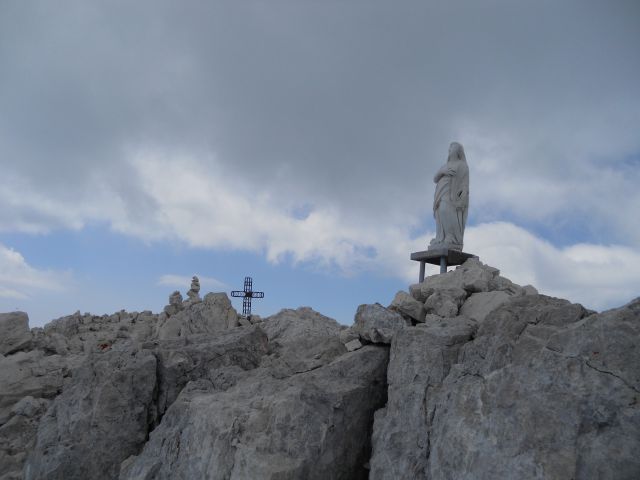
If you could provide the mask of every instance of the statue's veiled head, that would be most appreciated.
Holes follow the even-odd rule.
[[[449,152],[448,161],[455,160],[461,160],[466,161],[466,158],[463,147],[460,143],[456,142],[452,142],[449,148]]]

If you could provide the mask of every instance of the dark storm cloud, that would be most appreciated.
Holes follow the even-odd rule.
[[[638,96],[640,9],[637,2],[473,2],[364,1],[78,2],[4,2],[0,8],[0,164],[4,170],[27,179],[33,189],[60,202],[91,201],[93,190],[106,186],[132,210],[153,212],[156,204],[137,189],[138,181],[128,162],[131,152],[142,149],[190,155],[243,177],[250,183],[305,204],[334,203],[346,211],[394,214],[430,197],[430,174],[444,159],[449,141],[457,139],[479,152],[476,139],[505,139],[516,148],[499,168],[510,169],[512,176],[545,184],[570,175],[591,179],[590,170],[602,156],[615,159],[638,152]],[[11,223],[19,211],[1,213],[0,222]],[[524,217],[530,213],[524,207],[516,213]]]

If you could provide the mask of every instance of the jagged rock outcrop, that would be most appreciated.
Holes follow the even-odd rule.
[[[208,293],[201,302],[188,305],[188,308],[181,308],[169,316],[161,315],[158,319],[155,336],[160,339],[172,338],[201,333],[214,333],[238,326],[238,314],[233,308],[227,295],[223,293]]]
[[[388,348],[372,346],[348,354],[337,337],[341,327],[334,321],[305,308],[296,310],[285,310],[262,323],[270,350],[257,368],[249,370],[225,369],[219,371],[225,381],[203,379],[189,383],[169,408],[140,454],[123,462],[120,479],[187,479],[191,478],[234,479],[310,479],[367,478],[364,466],[369,457],[369,437],[374,411],[385,403]]]
[[[635,453],[640,447],[640,349],[640,298],[624,307],[599,314],[562,300],[538,295],[533,287],[519,287],[475,260],[450,273],[432,277],[410,289],[415,299],[436,306],[451,300],[448,318],[428,314],[425,323],[398,332],[392,342],[388,375],[388,405],[375,415],[370,479],[479,479],[490,478],[513,479],[631,479],[640,477],[640,461]]]
[[[77,478],[106,479],[116,478],[119,471],[119,463],[141,447],[147,436],[155,385],[156,359],[149,350],[138,351],[125,349],[110,351],[89,356],[81,367],[74,371],[72,381],[54,401],[40,421],[35,446],[28,457],[24,469],[25,480],[38,479],[64,480]]]
[[[640,328],[640,298],[623,307],[598,314],[564,300],[538,295],[534,287],[516,285],[494,269],[473,258],[452,272],[431,277],[397,294],[388,309],[379,304],[360,305],[350,328],[305,307],[242,323],[225,294],[209,294],[200,302],[192,295],[169,313],[125,312],[100,316],[76,313],[29,332],[23,314],[0,315],[0,344],[6,353],[0,353],[0,480],[60,478],[71,479],[345,479],[635,479],[640,477]]]
[[[23,349],[29,346],[32,340],[32,336],[28,324],[28,316],[23,312],[10,312],[0,314],[0,354],[5,355],[10,354]]]
[[[214,478],[351,478],[366,478],[374,411],[386,403],[386,371],[389,347],[370,346],[349,354],[339,338],[344,327],[308,308],[285,310],[254,325],[236,326],[237,315],[225,294],[208,294],[202,302],[189,305],[172,316],[121,312],[110,316],[73,315],[59,319],[41,329],[34,329],[27,350],[0,357],[0,479],[26,479],[194,478],[200,476]],[[193,451],[200,452],[207,461],[193,462]],[[167,328],[167,320],[174,319],[174,328]]]

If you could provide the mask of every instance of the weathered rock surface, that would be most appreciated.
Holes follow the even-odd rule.
[[[0,354],[5,355],[10,354],[27,347],[31,344],[32,336],[28,324],[28,317],[26,313],[17,311],[8,313],[0,313]]]
[[[368,460],[373,412],[384,404],[386,397],[385,383],[388,348],[369,346],[348,354],[339,339],[340,325],[306,307],[296,310],[286,310],[266,319],[256,331],[263,327],[270,346],[259,367],[245,371],[222,369],[217,373],[229,381],[221,382],[205,378],[188,384],[169,408],[140,454],[123,462],[120,479],[158,478],[163,479],[211,478],[216,479],[299,479],[366,478],[367,472],[363,466]]]
[[[170,314],[124,312],[100,316],[76,313],[29,332],[22,317],[0,325],[4,354],[0,352],[0,480],[60,478],[135,479],[191,478],[258,479],[546,479],[640,479],[640,388],[640,298],[624,307],[597,314],[563,300],[538,295],[534,287],[517,285],[474,258],[450,273],[435,276],[398,294],[388,309],[378,304],[360,306],[350,329],[306,307],[242,323],[225,294],[209,294],[199,303],[196,290]]]
[[[158,321],[156,337],[160,339],[173,338],[206,332],[210,334],[238,326],[238,314],[233,308],[227,295],[223,293],[208,293],[201,302],[190,305],[189,308],[180,310],[169,316],[165,316]]]
[[[377,343],[390,344],[392,339],[396,332],[405,328],[411,323],[404,318],[398,313],[384,307],[378,303],[370,305],[360,305],[357,310],[355,317],[354,324],[350,329],[359,334],[361,340],[366,342]]]
[[[88,358],[86,363],[75,372],[72,381],[54,401],[40,421],[37,434],[36,445],[28,457],[24,469],[24,479],[78,479],[82,478],[103,479],[117,478],[119,463],[140,448],[146,439],[155,384],[156,359],[148,350],[130,351],[125,350],[104,352]]]
[[[400,313],[416,322],[424,322],[426,312],[424,304],[415,299],[408,293],[400,290],[395,296],[389,308]]]
[[[489,313],[505,303],[509,302],[513,297],[504,291],[493,291],[491,292],[482,292],[473,294],[465,301],[460,310],[460,314],[479,322],[483,321]]]
[[[388,374],[389,400],[387,407],[376,414],[370,479],[410,478],[459,479],[538,479],[630,479],[640,477],[640,461],[636,453],[640,448],[640,353],[637,345],[640,334],[640,299],[620,309],[596,314],[562,300],[533,295],[522,296],[502,305],[478,323],[477,332],[473,333],[475,321],[461,317],[446,319],[440,336],[433,324],[400,332],[392,343]],[[455,332],[447,332],[447,325],[455,328],[456,322],[461,328]]]

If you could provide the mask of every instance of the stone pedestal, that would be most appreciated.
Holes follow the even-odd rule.
[[[454,266],[463,264],[468,259],[473,257],[478,258],[476,255],[446,248],[439,248],[429,250],[411,253],[410,258],[415,261],[419,261],[420,263],[419,282],[423,282],[425,274],[425,263],[440,265],[440,273],[446,273],[448,266]]]

